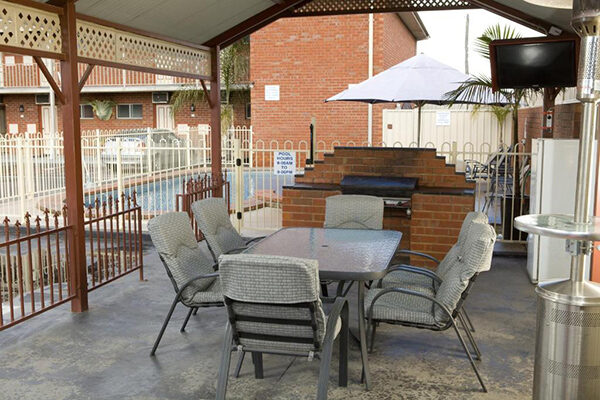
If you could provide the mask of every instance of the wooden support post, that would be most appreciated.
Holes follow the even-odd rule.
[[[75,296],[71,303],[71,309],[74,313],[88,310],[86,261],[85,250],[85,235],[82,174],[82,160],[80,122],[80,98],[78,77],[76,23],[75,0],[66,0],[63,6],[64,13],[61,17],[61,23],[63,51],[66,55],[66,59],[61,61],[61,71],[62,91],[65,101],[62,111],[64,138],[64,161],[66,192],[66,199],[68,222],[71,227],[68,231],[69,251],[69,261],[70,293]]]
[[[221,112],[220,89],[220,47],[218,46],[211,49],[211,70],[210,93],[211,115],[211,172],[214,179],[219,179],[222,175],[221,133]],[[214,193],[215,197],[222,196],[222,191],[220,188]]]
[[[553,138],[554,125],[555,121],[553,121],[554,117],[553,113],[555,106],[555,100],[560,92],[560,88],[544,88],[543,93],[543,105],[542,112],[543,110],[542,121],[542,138]]]

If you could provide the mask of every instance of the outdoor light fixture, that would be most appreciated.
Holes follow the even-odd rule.
[[[193,104],[192,105],[191,103],[190,110],[192,113],[196,111],[195,105]]]
[[[554,8],[569,9],[571,8],[573,4],[572,0],[524,0],[527,2],[535,5]]]
[[[19,107],[18,111],[21,113],[23,113],[25,110],[24,105],[21,104]]]

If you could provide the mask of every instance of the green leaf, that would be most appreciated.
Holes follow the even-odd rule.
[[[105,121],[110,119],[113,113],[113,109],[116,105],[115,101],[109,100],[93,100],[88,102],[91,105],[94,112],[99,119]]]

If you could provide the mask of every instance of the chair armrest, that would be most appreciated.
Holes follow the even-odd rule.
[[[438,283],[442,283],[443,280],[436,274],[432,271],[425,268],[423,268],[402,264],[400,265],[396,265],[389,267],[387,271],[386,270],[386,275],[391,272],[401,270],[399,271],[404,271],[421,275],[431,278],[434,282]]]
[[[247,249],[249,247],[245,246],[242,246],[244,247],[240,247],[232,249],[222,254],[238,254]]]
[[[377,300],[383,296],[390,293],[400,293],[405,294],[410,296],[414,296],[426,299],[430,301],[434,304],[440,307],[447,315],[452,321],[453,319],[452,314],[447,307],[440,302],[436,299],[426,294],[407,289],[401,288],[387,288],[384,289],[374,297],[370,305],[367,313],[367,317],[370,325],[372,322],[373,307]]]
[[[327,320],[327,324],[325,333],[324,344],[329,340],[335,339],[335,328],[337,321],[340,316],[345,320],[348,316],[348,300],[344,297],[337,297],[328,316]]]
[[[256,241],[258,241],[263,239],[267,236],[258,236],[260,237],[255,237],[250,239],[246,241],[246,245],[248,245],[253,242]]]
[[[179,298],[183,292],[189,285],[198,280],[215,278],[219,276],[219,274],[217,273],[213,273],[209,274],[206,274],[195,277],[187,281],[185,284],[180,287],[177,293],[177,297]]]
[[[424,253],[412,251],[410,250],[405,250],[401,249],[396,253],[415,255],[413,256],[417,256],[428,259],[435,262],[437,264],[441,263],[440,262],[439,260],[432,256]]]

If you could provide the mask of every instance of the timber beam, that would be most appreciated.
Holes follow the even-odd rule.
[[[56,96],[59,100],[61,104],[65,105],[65,97],[62,91],[59,86],[55,80],[53,75],[47,68],[42,59],[38,56],[34,56],[33,58],[54,92]]]

